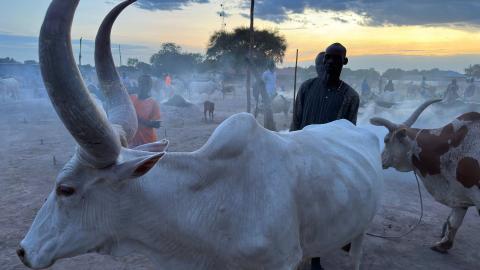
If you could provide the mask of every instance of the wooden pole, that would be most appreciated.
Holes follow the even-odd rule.
[[[79,66],[82,66],[82,43],[83,37],[81,37],[80,39],[80,43],[79,58]]]
[[[297,77],[298,61],[299,50],[297,48],[296,53],[296,58],[294,74],[294,90],[293,103],[294,107],[292,108],[295,108],[296,94]]]
[[[121,49],[121,45],[120,44],[118,45],[119,55],[120,64],[119,67],[123,66],[122,65],[122,58]]]
[[[254,9],[255,1],[251,0],[250,15],[250,36],[249,49],[248,54],[249,62],[247,65],[247,81],[246,85],[247,97],[247,112],[250,113],[251,111],[251,90],[250,92],[251,84],[251,73],[252,55],[254,40]]]

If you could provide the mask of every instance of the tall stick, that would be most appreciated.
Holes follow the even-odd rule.
[[[252,57],[252,53],[254,41],[254,9],[255,1],[251,0],[250,15],[250,36],[249,49],[248,54],[249,62],[247,66],[247,81],[246,85],[247,97],[247,112],[250,113],[251,111],[251,90],[250,92],[251,84],[251,71]]]
[[[296,60],[295,64],[294,79],[294,88],[293,105],[294,107],[292,108],[295,108],[296,97],[296,93],[297,77],[298,61],[298,57],[299,51],[297,48],[296,53]]]
[[[119,67],[123,66],[122,65],[122,58],[121,49],[121,45],[120,44],[118,45],[119,55],[120,64]]]
[[[80,39],[80,43],[79,58],[79,66],[82,66],[82,43],[83,37],[81,37]]]

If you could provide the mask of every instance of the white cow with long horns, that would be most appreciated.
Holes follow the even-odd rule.
[[[113,65],[109,37],[112,24],[121,11],[134,1],[125,1],[115,8],[104,21],[97,36],[95,56],[98,76],[109,105],[109,119],[99,112],[88,94],[74,61],[69,34],[73,16],[79,0],[53,0],[46,15],[40,35],[40,64],[45,84],[51,100],[58,114],[78,144],[76,153],[59,174],[54,189],[38,213],[29,231],[21,243],[17,253],[26,266],[37,269],[48,267],[59,259],[95,252],[117,256],[136,251],[148,255],[157,269],[191,270],[234,269],[269,269],[292,270],[304,259],[321,255],[330,250],[336,250],[348,243],[352,243],[351,253],[355,260],[355,269],[359,269],[362,239],[376,211],[382,189],[382,177],[379,144],[375,135],[344,120],[325,125],[310,126],[301,131],[285,134],[274,133],[261,128],[250,114],[238,114],[223,122],[203,147],[192,153],[166,153],[167,141],[139,146],[135,149],[127,149],[125,142],[135,134],[136,124],[135,113]]]

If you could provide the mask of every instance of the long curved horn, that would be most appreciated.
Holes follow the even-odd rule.
[[[370,123],[373,125],[378,126],[383,126],[385,127],[391,132],[397,129],[398,127],[398,125],[393,123],[390,121],[386,119],[378,117],[375,117],[370,119]]]
[[[408,127],[411,127],[416,121],[423,111],[429,106],[434,103],[436,103],[442,101],[442,99],[433,99],[435,100],[430,100],[425,102],[416,109],[413,113],[403,124],[404,125]]]
[[[123,130],[117,131],[121,139],[122,143],[126,146],[126,142],[133,138],[138,128],[138,123],[136,114],[126,89],[122,83],[115,67],[111,50],[111,42],[110,38],[113,25],[120,13],[128,6],[137,0],[127,0],[116,6],[104,19],[97,33],[95,45],[95,62],[97,75],[100,83],[101,88],[108,102],[108,112],[110,122],[116,127],[120,126]],[[121,138],[124,132],[125,138]]]
[[[74,14],[80,0],[53,0],[48,9],[41,30],[39,40],[39,58],[42,75],[49,97],[57,113],[64,124],[79,145],[78,152],[80,158],[98,168],[109,166],[115,162],[121,149],[120,142],[117,135],[104,115],[99,111],[87,90],[74,59],[71,43],[70,31]]]

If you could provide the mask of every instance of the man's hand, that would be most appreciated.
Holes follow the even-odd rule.
[[[157,120],[153,120],[155,121],[149,121],[151,125],[152,128],[156,128],[157,129],[161,127],[161,121]]]
[[[161,121],[157,120],[152,121],[148,120],[140,119],[139,117],[138,122],[138,123],[144,126],[152,128],[156,128],[156,129],[160,128],[161,124]]]

